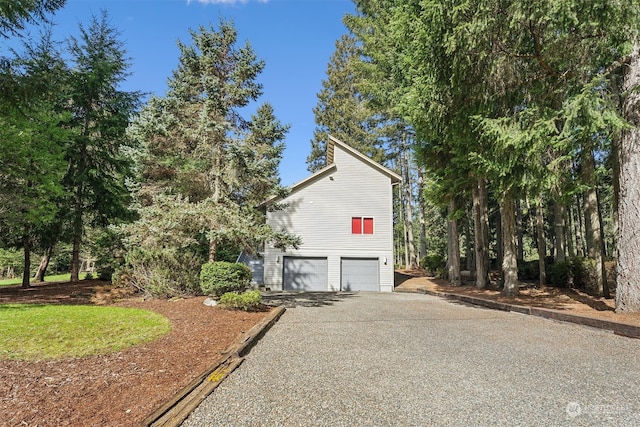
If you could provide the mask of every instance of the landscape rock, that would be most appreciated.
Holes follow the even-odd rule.
[[[218,303],[217,301],[212,298],[206,298],[203,302],[204,305],[212,307],[217,305]]]

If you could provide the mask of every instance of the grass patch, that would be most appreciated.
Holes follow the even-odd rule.
[[[70,273],[66,273],[62,274],[48,276],[45,276],[45,282],[51,282],[70,281],[70,277],[71,277]],[[18,277],[11,279],[4,279],[0,280],[0,286],[18,285],[22,283],[22,277]],[[30,280],[33,282],[33,279]]]
[[[169,332],[171,327],[168,318],[154,312],[140,309],[116,307],[20,304],[2,304],[0,308],[0,359],[40,360],[83,357],[114,352],[137,344],[151,341]]]

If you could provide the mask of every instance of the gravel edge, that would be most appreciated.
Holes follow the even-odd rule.
[[[282,305],[272,309],[268,315],[239,338],[224,351],[211,367],[207,369],[144,420],[142,426],[148,427],[153,426],[178,427],[198,405],[232,372],[242,363],[244,357],[280,318],[286,310]]]

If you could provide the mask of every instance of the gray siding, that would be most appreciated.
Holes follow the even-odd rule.
[[[393,291],[392,187],[390,178],[336,143],[334,154],[335,169],[331,169],[295,189],[282,203],[289,204],[285,210],[267,213],[267,222],[277,229],[283,229],[302,238],[302,246],[297,250],[289,250],[285,253],[279,250],[267,247],[265,251],[265,285],[273,289],[282,289],[282,263],[277,261],[285,256],[328,257],[328,290],[340,290],[340,257],[365,258],[378,258],[380,262],[380,287],[382,291]],[[368,235],[351,233],[351,217],[374,217],[374,235]]]

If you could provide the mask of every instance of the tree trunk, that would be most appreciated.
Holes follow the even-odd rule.
[[[601,240],[603,248],[602,255],[605,260],[609,254],[609,251],[607,247],[607,242],[605,234],[603,217],[602,216],[602,208],[601,199],[596,185],[597,203],[597,209],[600,225],[601,223]],[[606,279],[606,273],[605,275],[605,281]]]
[[[452,200],[449,204],[448,210],[447,229],[447,238],[448,258],[447,262],[448,272],[448,279],[451,285],[457,286],[461,285],[460,262],[459,236],[458,233],[457,221],[454,217],[456,210],[456,206],[455,201]]]
[[[81,234],[79,235],[74,232],[72,247],[71,273],[70,281],[75,282],[79,281],[80,265],[80,254]]]
[[[576,203],[577,211],[576,215],[577,221],[575,221],[575,226],[577,253],[578,257],[584,257],[587,252],[586,243],[584,220],[580,212],[584,212],[584,206],[581,202],[579,195],[576,194]]]
[[[212,170],[213,176],[211,186],[213,204],[217,207],[223,196],[222,184],[222,164],[223,154],[219,144],[214,144],[211,151],[215,166]],[[217,225],[217,221],[214,220],[210,230],[211,234],[209,241],[208,262],[215,262],[217,259],[217,250],[218,242],[215,236],[213,235],[214,229]]]
[[[405,269],[409,264],[409,259],[408,240],[406,219],[405,210],[405,206],[403,192],[401,187],[399,184],[398,190],[400,205],[400,217],[402,221],[403,233],[402,241],[403,247],[404,263]]]
[[[521,202],[519,198],[516,201],[516,221],[517,243],[517,261],[524,261],[524,255],[523,232],[523,228],[522,207]]]
[[[614,137],[611,144],[612,168],[613,194],[612,213],[611,211],[612,218],[613,234],[612,250],[613,256],[617,258],[617,254],[619,230],[619,207],[620,185],[620,154],[619,156],[620,148],[620,138]]]
[[[623,132],[619,150],[619,182],[620,188],[618,212],[618,223],[619,231],[618,240],[616,304],[616,312],[635,312],[640,311],[640,264],[637,259],[640,251],[640,184],[638,178],[640,174],[640,93],[636,90],[640,83],[640,46],[636,42],[630,62],[623,72],[622,93],[626,95],[623,103],[622,116],[634,127]]]
[[[541,286],[546,285],[546,242],[544,232],[544,209],[542,200],[541,199],[536,208],[536,220],[537,242],[537,249],[539,260],[539,282]]]
[[[73,221],[72,259],[71,262],[71,276],[70,280],[73,282],[79,281],[80,265],[80,248],[83,231],[82,218],[82,200],[81,191],[79,188],[76,193],[76,203]]]
[[[585,225],[588,257],[595,261],[595,268],[596,280],[594,292],[600,296],[609,296],[608,287],[606,281],[606,271],[604,261],[604,247],[602,239],[602,225],[600,219],[598,197],[595,179],[595,165],[593,155],[590,149],[583,150],[582,157],[582,164],[581,173],[583,183],[589,187],[583,195],[584,201]]]
[[[45,275],[50,261],[53,250],[53,246],[51,246],[46,249],[34,278],[34,282],[44,282]]]
[[[567,248],[568,253],[570,258],[575,258],[576,254],[574,242],[573,229],[574,231],[574,211],[573,207],[569,205],[565,210],[565,232]]]
[[[555,263],[559,263],[566,262],[566,249],[565,226],[565,213],[566,209],[564,204],[561,200],[560,193],[558,192],[554,201],[554,232],[555,236],[554,245],[554,249]]]
[[[419,262],[427,255],[426,222],[425,217],[426,203],[424,195],[424,176],[423,172],[422,167],[418,167],[418,185],[419,213],[420,231],[419,246]]]
[[[83,183],[76,183],[77,186],[75,190],[72,225],[72,249],[71,272],[71,276],[70,278],[71,282],[75,282],[79,281],[80,265],[80,249],[83,231]],[[82,158],[86,157],[86,149],[82,149],[81,154]]]
[[[30,257],[31,247],[31,239],[26,231],[22,239],[24,241],[22,242],[24,251],[24,265],[22,281],[22,288],[30,288],[30,269],[31,261]]]
[[[465,259],[466,263],[465,268],[467,271],[472,272],[475,270],[475,259],[474,251],[472,246],[471,225],[472,214],[467,209],[464,221],[465,245]]]
[[[475,265],[476,267],[476,287],[479,289],[485,289],[488,283],[489,261],[489,243],[488,234],[489,230],[488,221],[488,201],[486,183],[485,178],[479,178],[476,185],[473,190],[473,210],[474,232]]]
[[[496,256],[497,260],[496,266],[501,266],[504,257],[504,253],[502,233],[502,221],[500,209],[498,211],[498,217],[496,223]],[[500,270],[501,272],[501,267]]]
[[[519,294],[518,283],[518,276],[516,246],[516,222],[514,204],[514,199],[510,194],[506,194],[504,197],[500,207],[501,214],[502,232],[502,236],[504,255],[502,263],[503,281],[503,285],[502,294],[506,296],[511,296]]]
[[[209,241],[209,246],[208,261],[211,262],[215,262],[217,259],[217,241],[215,237],[211,237]]]
[[[413,269],[418,267],[417,263],[415,245],[413,233],[413,225],[412,202],[411,186],[408,155],[407,138],[405,133],[403,144],[404,179],[405,199],[406,204],[405,211],[406,217],[407,239],[409,254],[409,261],[407,268]]]

